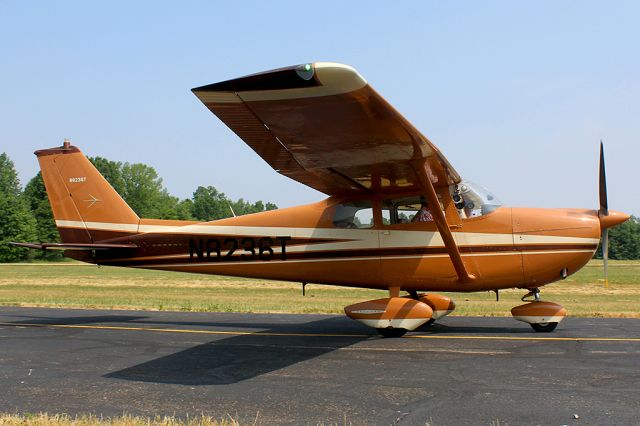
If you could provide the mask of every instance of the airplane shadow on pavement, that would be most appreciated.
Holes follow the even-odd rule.
[[[371,330],[343,317],[332,317],[303,322],[271,321],[256,321],[256,317],[247,319],[234,313],[231,322],[213,314],[212,320],[196,321],[181,321],[174,318],[154,318],[150,315],[80,315],[56,317],[21,315],[22,320],[10,322],[15,325],[88,326],[162,328],[183,328],[187,325],[201,330],[252,331],[250,335],[217,335],[215,340],[104,375],[107,378],[133,381],[190,385],[225,385],[240,382],[297,364],[372,337]],[[346,335],[342,336],[317,336],[322,333]],[[157,333],[159,343],[167,334]],[[189,335],[177,332],[173,337]],[[274,336],[269,334],[285,334]]]
[[[135,381],[192,385],[224,385],[236,383],[286,368],[292,365],[307,361],[333,351],[348,347],[368,339],[377,339],[368,328],[357,326],[356,332],[361,331],[362,335],[353,334],[349,337],[299,336],[271,336],[270,333],[293,332],[289,324],[285,330],[283,325],[269,328],[264,334],[243,335],[224,338],[200,345],[105,375],[105,377]],[[298,332],[303,334],[305,329],[312,328],[317,333],[345,333],[344,329],[351,330],[353,321],[343,317],[324,319],[298,325]],[[491,332],[506,333],[504,328],[483,328],[465,327],[463,331],[474,333]],[[426,331],[450,333],[453,328],[437,325],[419,331]],[[529,332],[525,329],[507,329],[512,333]]]
[[[109,325],[133,327],[165,328],[158,325],[169,325],[171,329],[187,326],[202,328],[203,332],[213,327],[218,330],[255,331],[251,334],[231,335],[217,335],[215,340],[154,359],[104,375],[103,377],[122,380],[145,382],[190,385],[227,385],[250,379],[282,369],[358,343],[368,339],[377,339],[372,330],[344,317],[327,317],[311,321],[301,322],[276,320],[264,322],[255,317],[246,318],[238,314],[231,318],[214,315],[204,321],[181,321],[174,318],[161,318],[139,315],[83,315],[62,318],[28,317],[13,324],[72,325]],[[469,327],[467,322],[464,327],[451,327],[439,324],[417,330],[423,332],[451,334],[519,333],[528,331],[522,328],[517,329],[498,327]]]
[[[269,334],[282,332],[291,333],[291,324],[284,331],[277,326],[256,334],[225,337],[105,375],[104,377],[135,381],[191,385],[228,385],[280,370],[295,364],[307,361],[333,351],[349,346],[372,337],[365,334],[342,337],[310,336],[274,336]],[[345,318],[330,318],[305,323],[301,330],[312,326],[317,334],[321,329],[326,333],[340,333],[340,325],[344,331]]]

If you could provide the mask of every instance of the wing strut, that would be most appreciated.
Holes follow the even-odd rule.
[[[415,167],[418,176],[418,180],[423,191],[423,195],[429,204],[431,212],[439,232],[444,242],[447,251],[458,276],[458,282],[467,283],[473,281],[476,277],[467,271],[456,243],[452,235],[450,228],[443,211],[440,207],[440,203],[437,196],[435,189],[431,180],[427,162],[425,161]]]

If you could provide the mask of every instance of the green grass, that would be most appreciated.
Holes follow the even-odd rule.
[[[107,308],[185,311],[328,313],[342,313],[344,306],[357,302],[387,296],[385,291],[348,288],[307,284],[307,297],[302,297],[300,284],[250,279],[168,272],[91,266],[77,263],[71,264],[54,263],[25,265],[0,264],[0,305],[90,308]],[[615,261],[610,264],[610,287],[604,289],[601,262],[593,261],[581,271],[565,280],[542,288],[542,298],[563,304],[572,316],[640,317],[640,261]],[[456,301],[457,308],[454,314],[461,315],[501,316],[510,314],[510,309],[520,303],[524,290],[506,290],[500,292],[500,302],[495,302],[495,293],[446,293]]]

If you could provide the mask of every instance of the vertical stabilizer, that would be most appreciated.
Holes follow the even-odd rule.
[[[43,179],[54,216],[62,241],[66,243],[91,243],[137,233],[140,218],[136,214],[78,148],[71,145],[66,140],[62,147],[39,150],[35,152],[40,165]]]

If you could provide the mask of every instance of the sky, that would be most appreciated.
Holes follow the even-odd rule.
[[[55,1],[3,1],[0,5],[0,152],[6,152],[14,162],[24,185],[38,172],[35,149],[57,146],[67,137],[87,155],[152,165],[171,194],[187,199],[199,185],[212,185],[234,199],[271,201],[283,207],[318,201],[326,196],[276,173],[190,93],[191,88],[270,69],[316,61],[348,63],[438,147],[462,176],[490,189],[508,206],[597,208],[599,140],[605,144],[610,209],[640,215],[640,181],[637,176],[640,160],[640,2],[498,1],[449,1],[381,2],[374,1],[270,2]]]

